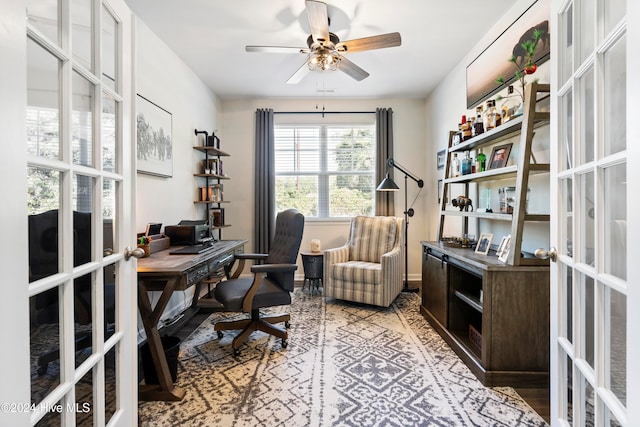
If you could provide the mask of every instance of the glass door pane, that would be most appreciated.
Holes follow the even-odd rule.
[[[593,161],[595,158],[594,152],[595,148],[595,98],[594,96],[595,92],[594,71],[592,66],[588,71],[578,79],[579,97],[576,101],[578,111],[576,111],[578,117],[576,118],[579,123],[579,138],[580,140],[577,144],[579,165]]]
[[[80,0],[71,0],[72,34],[73,58],[89,70],[93,72],[93,12],[93,7],[94,1]]]
[[[605,136],[603,143],[603,151],[605,156],[619,152],[626,149],[626,120],[627,86],[626,81],[627,77],[626,70],[626,37],[622,37],[613,47],[604,54],[604,113],[606,126],[604,126]]]
[[[580,17],[579,23],[580,29],[580,36],[576,39],[580,46],[577,61],[578,66],[584,62],[593,52],[595,39],[595,32],[593,31],[595,23],[595,0],[581,0],[574,5],[579,9]]]
[[[102,53],[101,57],[102,75],[102,80],[103,84],[113,90],[116,90],[116,83],[117,38],[117,23],[115,19],[111,14],[106,7],[102,6]]]
[[[60,107],[61,103],[60,92],[60,62],[55,56],[33,40],[28,37],[27,42],[27,105],[26,117],[27,121],[27,150],[30,155],[56,159],[60,158]]]
[[[560,29],[560,36],[559,57],[560,61],[559,66],[559,71],[560,79],[559,86],[563,86],[569,79],[573,72],[573,6],[571,3],[566,11],[560,14],[559,20],[561,28]]]
[[[626,162],[615,166],[609,167],[603,169],[604,182],[604,210],[606,217],[603,224],[604,228],[603,238],[604,252],[604,272],[618,277],[623,280],[627,279],[627,187]]]
[[[59,0],[27,0],[26,5],[27,23],[41,32],[50,40],[56,44],[59,44],[60,37],[59,20]]]
[[[573,113],[573,93],[571,89],[563,95],[559,101],[561,112],[559,119],[561,120],[561,128],[559,137],[561,141],[559,148],[559,153],[560,157],[559,164],[560,171],[572,168],[574,164],[573,153],[573,126],[574,122]]]
[[[74,71],[72,84],[73,88],[72,144],[73,154],[73,163],[88,166],[93,166],[93,129],[94,85],[78,73]]]

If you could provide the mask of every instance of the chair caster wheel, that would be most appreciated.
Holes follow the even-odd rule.
[[[289,329],[291,326],[291,325],[289,321],[285,321],[284,324],[285,328]]]
[[[283,339],[281,343],[281,344],[283,348],[287,348],[288,344],[288,341],[285,339]]]
[[[222,339],[223,337],[223,333],[221,331],[217,331],[217,335],[219,339]]]
[[[233,352],[234,356],[239,356],[240,354],[240,350],[238,349],[234,349]]]

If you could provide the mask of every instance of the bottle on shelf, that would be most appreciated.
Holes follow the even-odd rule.
[[[472,135],[471,126],[470,122],[467,119],[466,115],[462,115],[461,120],[461,124],[460,128],[462,133],[461,141],[466,141],[470,139]]]
[[[483,152],[481,147],[480,147],[477,155],[476,170],[478,172],[482,172],[486,171],[486,156]]]
[[[495,104],[495,100],[487,100],[487,108],[484,114],[483,122],[485,131],[491,130],[499,125],[500,121],[500,114],[497,110]]]
[[[465,151],[464,154],[464,158],[462,159],[461,166],[461,171],[462,175],[467,175],[472,173],[472,161],[470,157],[469,156],[469,151]]]
[[[472,133],[473,137],[481,134],[484,132],[483,117],[483,109],[482,105],[480,105],[476,107],[476,118],[473,124]]]
[[[451,172],[451,176],[454,177],[459,177],[461,174],[461,166],[460,159],[458,159],[457,154],[458,153],[454,153],[451,162],[451,168],[452,168]]]

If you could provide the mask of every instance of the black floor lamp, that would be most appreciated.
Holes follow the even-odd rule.
[[[404,215],[405,225],[404,229],[405,263],[404,262],[405,270],[404,284],[403,291],[406,292],[417,292],[419,288],[409,288],[408,281],[408,235],[409,217],[413,217],[414,213],[413,208],[408,208],[407,183],[407,179],[410,178],[416,182],[419,188],[422,188],[424,184],[423,180],[416,177],[391,158],[387,159],[387,171],[386,176],[382,182],[378,186],[376,190],[379,191],[396,191],[400,189],[395,182],[390,178],[388,170],[392,168],[395,168],[404,173],[405,186],[404,191]]]

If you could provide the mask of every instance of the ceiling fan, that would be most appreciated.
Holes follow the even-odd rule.
[[[401,35],[397,32],[346,41],[340,41],[337,35],[329,31],[329,20],[326,3],[313,0],[306,0],[305,4],[312,33],[307,38],[307,48],[275,46],[246,46],[246,52],[289,53],[300,53],[308,55],[306,62],[287,80],[286,84],[294,84],[300,82],[310,71],[341,70],[359,82],[369,76],[367,72],[344,57],[342,54],[397,46],[401,46]]]

